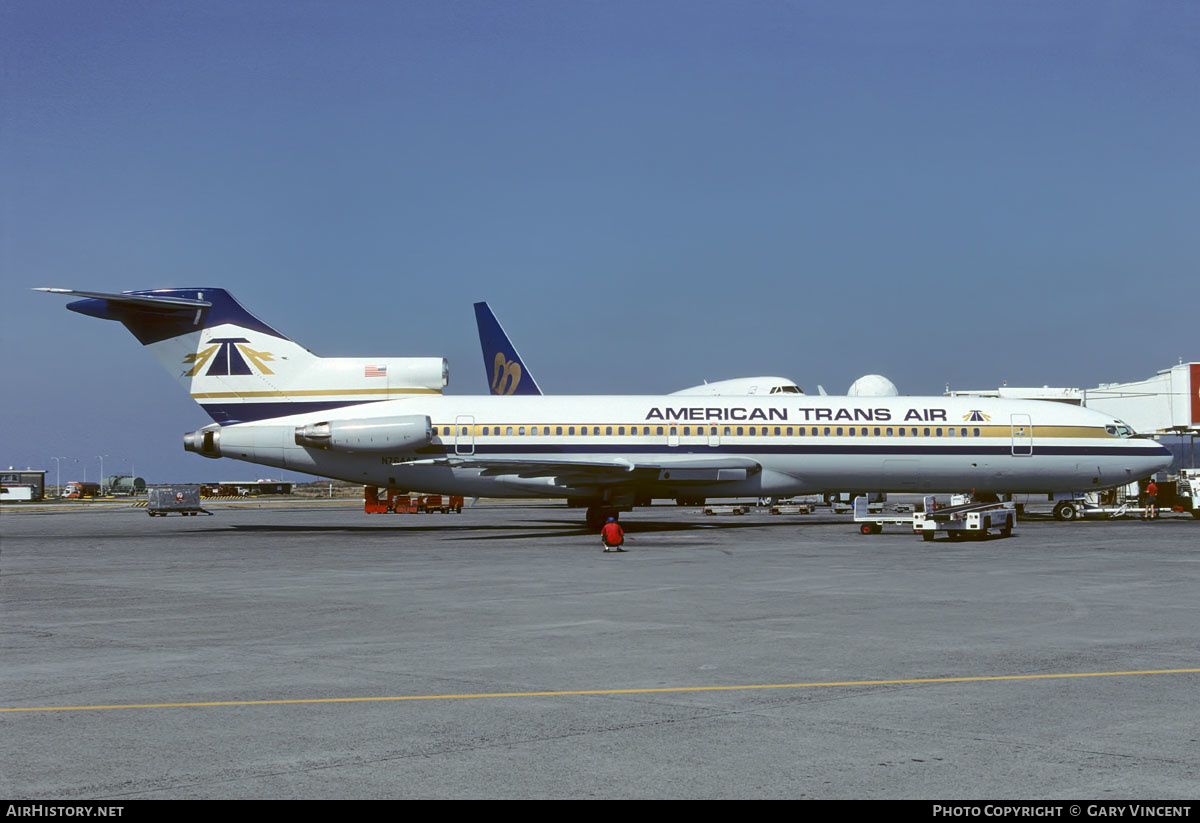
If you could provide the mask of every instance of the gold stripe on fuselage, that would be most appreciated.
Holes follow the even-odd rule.
[[[532,436],[545,437],[662,437],[670,435],[684,437],[761,437],[806,440],[815,437],[848,437],[898,440],[927,437],[950,442],[965,439],[1000,438],[1011,439],[1015,434],[1010,426],[852,426],[779,426],[771,425],[739,426],[685,425],[656,422],[652,425],[608,423],[537,424],[505,423],[501,424],[479,423],[471,425],[434,422],[435,436],[512,437]],[[1016,433],[1017,438],[1103,438],[1122,439],[1098,427],[1072,426],[1032,426],[1032,434]],[[957,431],[952,437],[945,432],[951,427]],[[898,429],[904,429],[905,435],[894,434]],[[738,428],[743,430],[742,434],[735,433]],[[886,434],[892,428],[893,434]]]
[[[193,399],[224,399],[272,397],[321,397],[344,396],[382,396],[420,394],[441,395],[441,390],[425,388],[372,388],[368,389],[337,389],[315,390],[218,392],[191,393]]]

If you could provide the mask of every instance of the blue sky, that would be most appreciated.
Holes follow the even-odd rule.
[[[0,462],[53,468],[52,454],[94,479],[103,453],[107,474],[131,463],[152,482],[256,475],[272,470],[207,461],[182,452],[180,435],[208,421],[122,327],[65,312],[62,299],[27,291],[43,285],[114,291],[169,286],[223,286],[275,327],[322,355],[437,355],[450,358],[452,393],[486,392],[470,303],[488,299],[549,393],[652,393],[739,375],[777,374],[840,393],[862,373],[884,373],[909,395],[1001,384],[1085,386],[1144,377],[1179,360],[1198,360],[1195,289],[1200,253],[1200,5],[1193,2],[362,2],[70,2],[9,0],[0,6],[0,275],[5,396]]]

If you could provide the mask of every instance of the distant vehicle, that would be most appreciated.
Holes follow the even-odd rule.
[[[96,483],[83,481],[70,481],[64,488],[63,498],[79,499],[99,496],[101,492],[100,484]]]
[[[382,491],[375,487],[367,486],[364,490],[364,512],[369,513],[432,513],[439,512],[445,514],[452,512],[461,513],[464,503],[463,496],[421,495],[415,496],[401,490],[393,489],[386,489]]]
[[[34,489],[31,485],[5,484],[0,487],[0,499],[4,502],[29,502],[33,501]]]
[[[147,513],[152,517],[157,516],[166,516],[172,513],[176,513],[185,516],[194,516],[200,514],[212,515],[200,506],[200,487],[196,485],[179,486],[156,487],[150,489],[148,495]]]
[[[974,489],[977,493],[1038,492],[1123,485],[1169,466],[1172,454],[1158,443],[1122,434],[1120,421],[1096,411],[1052,403],[974,398],[918,397],[812,397],[787,394],[690,398],[679,396],[440,397],[440,388],[371,388],[379,361],[346,361],[337,369],[257,319],[220,288],[188,288],[112,294],[53,290],[86,298],[67,306],[80,314],[121,321],[218,422],[184,436],[184,449],[211,458],[222,457],[387,488],[406,488],[473,497],[563,497],[586,500],[589,527],[632,507],[637,498],[690,496],[786,497],[843,488],[896,492]]]
[[[146,490],[146,485],[143,478],[126,475],[113,475],[104,479],[103,486],[107,493],[116,496],[130,496],[144,494]]]

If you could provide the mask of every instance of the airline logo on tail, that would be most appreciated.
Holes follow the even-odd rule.
[[[255,373],[247,362],[248,359],[258,370],[258,374],[269,375],[274,373],[265,363],[274,360],[274,355],[269,352],[254,350],[248,345],[250,341],[245,338],[215,338],[209,342],[214,344],[184,358],[184,365],[195,364],[185,375],[192,377],[199,375],[206,364],[212,361],[204,376],[217,376],[250,375]]]
[[[486,302],[479,302],[474,304],[486,378],[489,382],[491,395],[542,395],[535,376],[522,363],[519,355]]]
[[[523,374],[521,364],[515,360],[509,361],[502,352],[496,352],[493,364],[493,377],[491,383],[491,393],[495,395],[510,395],[515,393]]]

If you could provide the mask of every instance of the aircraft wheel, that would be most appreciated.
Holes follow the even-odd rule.
[[[1063,522],[1070,522],[1077,518],[1079,513],[1073,503],[1064,501],[1056,505],[1053,513],[1056,520]]]
[[[589,529],[593,531],[598,531],[607,521],[610,516],[619,520],[619,512],[615,509],[609,507],[597,506],[592,506],[587,508],[586,517],[586,522]]]

